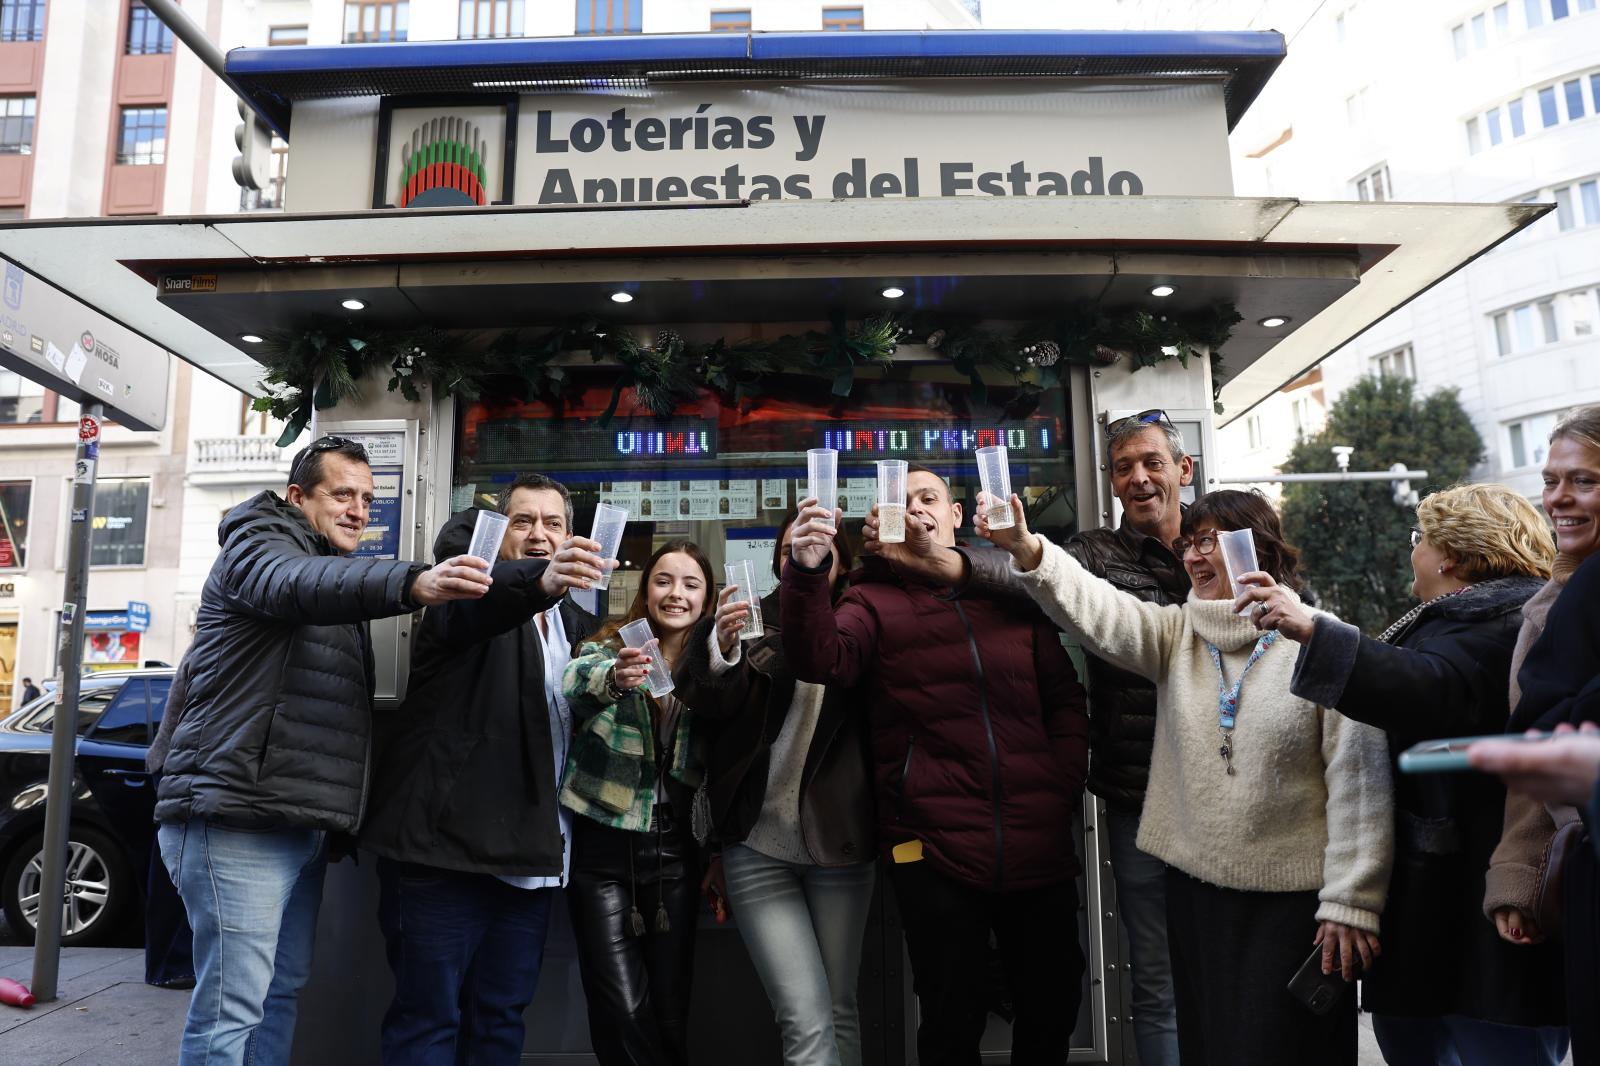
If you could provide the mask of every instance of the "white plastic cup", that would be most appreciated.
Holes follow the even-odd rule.
[[[906,534],[905,529],[907,498],[908,462],[903,460],[881,460],[877,462],[878,518],[879,541],[883,543],[904,543]]]
[[[755,569],[751,560],[746,559],[724,564],[727,585],[735,587],[730,602],[748,604],[749,612],[739,633],[739,640],[757,639],[765,635],[759,599],[756,593]]]
[[[1237,577],[1260,569],[1251,528],[1241,530],[1216,532],[1218,550],[1223,558],[1224,568],[1229,581],[1232,594],[1236,599],[1247,587],[1240,584]],[[1235,613],[1242,615],[1247,614],[1253,609],[1253,605]]]
[[[628,510],[601,502],[596,508],[590,538],[601,545],[599,554],[603,560],[614,560],[617,556],[628,519]],[[612,572],[607,568],[593,587],[598,590],[608,590]]]
[[[509,523],[508,517],[494,511],[480,509],[477,514],[468,554],[487,562],[492,568],[498,560],[500,551]]]
[[[618,631],[626,646],[644,651],[652,659],[647,668],[646,685],[650,694],[658,697],[670,693],[675,686],[660,649],[659,641],[653,633],[648,620],[641,618],[621,626]]]
[[[979,471],[981,489],[987,496],[987,518],[990,529],[1003,529],[1013,527],[1015,521],[1010,502],[1012,491],[1009,468],[1008,451],[1006,445],[977,448],[976,455]]]
[[[837,478],[837,451],[829,448],[807,450],[808,495],[815,498],[819,505],[827,509],[830,515],[825,524],[831,527],[833,523],[832,514],[838,503]]]

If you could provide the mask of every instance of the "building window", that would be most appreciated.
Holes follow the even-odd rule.
[[[1372,368],[1377,375],[1383,377],[1396,377],[1415,380],[1416,376],[1413,351],[1410,345],[1373,357]]]
[[[1568,309],[1569,335],[1576,337],[1591,336],[1595,335],[1597,321],[1600,317],[1600,289],[1575,292],[1568,294]]]
[[[402,42],[407,40],[409,16],[409,0],[346,0],[344,43]]]
[[[171,53],[173,48],[173,36],[170,29],[143,3],[136,0],[130,5],[125,55],[154,55]]]
[[[1507,113],[1511,136],[1515,138],[1523,136],[1525,132],[1525,126],[1523,114],[1523,100],[1519,98],[1508,102],[1507,107]]]
[[[33,96],[0,97],[0,155],[16,154],[27,155],[32,154],[36,102]]]
[[[1358,199],[1364,202],[1380,202],[1392,199],[1393,192],[1387,165],[1383,164],[1356,179],[1355,185]]]
[[[750,9],[711,11],[710,16],[710,23],[709,28],[711,32],[749,32],[752,27],[751,13]]]
[[[288,143],[274,135],[271,140],[272,152],[271,170],[267,187],[261,190],[241,189],[240,206],[241,211],[283,210],[288,153]]]
[[[1509,35],[1509,3],[1499,3],[1492,10],[1497,35],[1502,39]]]
[[[518,37],[523,35],[524,15],[524,0],[460,0],[458,23],[458,39],[484,39]]]
[[[1458,24],[1452,28],[1452,40],[1456,59],[1462,59],[1469,53],[1469,42],[1466,24]]]
[[[864,31],[864,9],[860,7],[832,7],[822,9],[822,30],[827,31]]]
[[[1600,72],[1584,72],[1586,74],[1530,89],[1537,105],[1540,128],[1547,129],[1564,123],[1582,120],[1600,113]],[[1508,136],[1513,139],[1526,135],[1525,102],[1527,94],[1523,93],[1501,105],[1491,108],[1467,120],[1469,152],[1477,152],[1482,147],[1476,125],[1481,120],[1485,128],[1489,146],[1499,145]],[[1586,94],[1585,79],[1590,83]]]
[[[1347,123],[1352,130],[1365,124],[1367,117],[1367,88],[1363,87],[1346,98],[1346,109]]]
[[[45,391],[42,386],[9,370],[0,368],[0,424],[36,424],[44,421]]]
[[[304,45],[308,43],[308,25],[304,24],[275,26],[269,28],[267,44],[271,46],[283,46]]]
[[[1548,455],[1549,437],[1558,420],[1558,412],[1552,412],[1533,416],[1507,424],[1507,434],[1512,468],[1542,465]]]
[[[43,40],[46,8],[45,0],[0,0],[0,43],[23,42],[35,42]]]
[[[117,165],[158,165],[164,163],[167,119],[167,109],[163,107],[144,108],[124,107],[122,111],[117,160]]]
[[[150,485],[149,478],[128,478],[124,479],[102,479],[95,485],[90,560],[91,567],[126,566],[136,567],[145,565]]]
[[[576,33],[582,35],[613,35],[642,33],[642,0],[576,0]]]
[[[1469,154],[1478,154],[1482,149],[1477,117],[1472,117],[1465,122]]]
[[[1246,426],[1249,450],[1258,450],[1264,446],[1264,437],[1262,429],[1260,415],[1252,415],[1247,417]]]
[[[1550,0],[1551,6],[1551,14],[1553,20],[1558,20],[1566,18],[1570,13],[1568,0]]]
[[[1554,344],[1560,339],[1553,297],[1520,305],[1495,314],[1493,318],[1499,356],[1504,356],[1526,352],[1547,344]]]
[[[1310,396],[1298,396],[1291,401],[1291,413],[1295,432],[1298,437],[1304,437],[1314,433],[1316,428],[1313,404]]]
[[[26,569],[26,564],[32,483],[28,481],[0,481],[0,569]]]
[[[1524,0],[1525,15],[1527,26],[1530,30],[1543,25],[1543,6],[1544,0]]]

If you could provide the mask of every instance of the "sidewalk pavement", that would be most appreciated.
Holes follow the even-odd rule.
[[[124,948],[69,948],[62,951],[58,1000],[26,1010],[0,1005],[0,1064],[17,1066],[173,1066],[189,997],[185,992],[155,988],[143,983],[143,951]],[[0,946],[0,975],[31,983],[32,947]],[[1371,1030],[1370,1016],[1362,1014],[1360,1028],[1360,1066],[1384,1066]]]
[[[173,1066],[189,998],[186,992],[160,989],[143,983],[144,961],[142,948],[66,948],[61,953],[57,1000],[26,1010],[0,1005],[0,1063],[12,1066]],[[0,975],[31,985],[33,953],[31,946],[0,946]]]

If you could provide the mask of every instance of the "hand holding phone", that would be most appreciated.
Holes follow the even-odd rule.
[[[1448,738],[1420,742],[1400,754],[1399,767],[1405,773],[1460,772],[1476,769],[1468,762],[1467,751],[1474,743],[1490,740],[1518,743],[1536,743],[1550,740],[1551,733],[1529,733],[1525,734],[1502,734]]]

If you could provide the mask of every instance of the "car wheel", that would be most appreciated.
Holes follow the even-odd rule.
[[[104,944],[115,936],[122,917],[137,892],[130,870],[116,841],[91,828],[72,826],[69,831],[66,871],[66,891],[62,925],[63,946],[90,946]],[[27,839],[5,865],[0,897],[9,926],[24,943],[33,943],[38,917],[43,861],[43,833]]]

